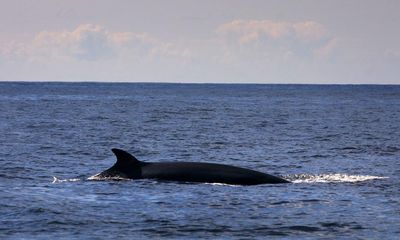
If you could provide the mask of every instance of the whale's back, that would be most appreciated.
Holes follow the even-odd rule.
[[[284,183],[289,182],[284,179],[253,170],[228,165],[211,163],[187,162],[169,162],[165,163],[149,163],[141,167],[142,178],[147,178],[170,181],[193,182],[220,183],[239,185],[251,185],[267,183]]]

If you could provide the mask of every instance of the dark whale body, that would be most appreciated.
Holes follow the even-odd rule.
[[[228,165],[211,163],[189,162],[176,162],[154,163],[142,162],[138,160],[130,154],[120,149],[111,149],[117,158],[117,162],[110,168],[94,176],[97,178],[113,178],[115,177],[133,179],[152,179],[169,181],[190,182],[213,183],[220,183],[236,185],[248,185],[265,184],[286,183],[290,182],[281,178],[256,171]]]

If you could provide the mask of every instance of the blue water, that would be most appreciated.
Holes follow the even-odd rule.
[[[332,239],[336,238],[359,239],[399,239],[400,232],[400,86],[333,86],[299,85],[125,84],[91,83],[0,83],[0,239],[109,239],[177,238],[184,239],[205,238],[216,239],[258,239],[273,238],[296,239]],[[113,165],[115,160],[111,150],[114,146],[127,150],[143,161],[200,161],[230,164],[281,176],[294,182],[290,184],[248,186],[235,186],[212,184],[184,184],[146,180],[94,181],[87,178]]]

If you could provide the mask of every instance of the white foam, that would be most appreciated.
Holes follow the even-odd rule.
[[[294,183],[334,183],[347,182],[351,183],[360,182],[379,179],[387,179],[388,177],[377,176],[367,175],[353,175],[338,173],[334,173],[330,174],[320,174],[316,175],[306,174],[301,174],[290,176],[288,176],[289,180]]]
[[[108,180],[130,180],[132,179],[125,178],[118,176],[108,177],[104,177],[100,176],[100,173],[96,174],[86,179],[89,180],[101,181]]]
[[[87,178],[87,180],[99,180],[100,177],[99,176],[100,173],[98,173],[94,175]]]
[[[82,180],[77,178],[69,179],[58,179],[57,177],[53,176],[53,181],[52,183],[68,182],[74,182]]]

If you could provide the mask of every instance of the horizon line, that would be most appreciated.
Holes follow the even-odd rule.
[[[0,80],[0,84],[3,83],[72,83],[91,83],[96,84],[100,83],[109,84],[164,84],[180,84],[185,85],[183,84],[204,85],[208,84],[217,85],[339,85],[343,86],[350,85],[354,86],[360,85],[393,86],[399,86],[400,83],[293,83],[281,83],[273,82],[269,83],[251,82],[192,82],[172,82],[142,81],[110,81],[88,80],[75,81],[63,80],[50,81],[48,80]]]

